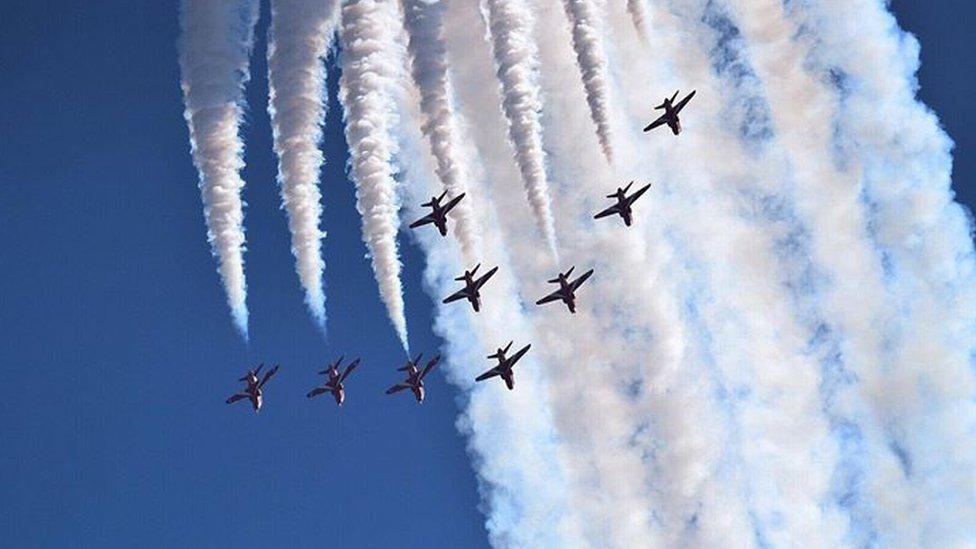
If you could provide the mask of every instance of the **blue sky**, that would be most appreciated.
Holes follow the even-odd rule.
[[[290,254],[284,213],[280,209],[267,114],[263,39],[254,56],[247,127],[247,267],[252,340],[246,347],[234,330],[205,237],[196,174],[190,160],[179,87],[176,2],[104,1],[85,5],[55,0],[12,0],[0,20],[0,102],[5,108],[0,124],[0,357],[6,386],[0,409],[4,438],[0,453],[0,535],[8,547],[263,546],[486,546],[475,481],[455,421],[458,394],[435,373],[425,405],[382,395],[403,356],[378,297],[361,242],[336,107],[330,113],[324,146],[327,162],[323,177],[330,340],[325,344],[306,314]],[[974,9],[960,0],[942,2],[938,9],[903,0],[893,2],[903,24],[923,41],[922,98],[936,109],[957,145],[955,180],[961,199],[973,205],[974,158],[968,153],[974,140],[971,64],[974,54],[965,15]],[[430,332],[431,300],[420,289],[421,253],[403,238],[406,297],[412,348],[430,352],[439,344]],[[324,362],[341,353],[362,356],[363,364],[350,380],[346,406],[339,410],[327,400],[308,402],[304,397]],[[222,403],[247,365],[260,361],[281,362],[282,370],[268,388],[266,409],[257,415]],[[257,35],[265,36],[266,9]]]

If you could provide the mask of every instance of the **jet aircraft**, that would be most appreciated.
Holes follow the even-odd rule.
[[[516,362],[521,359],[530,348],[531,344],[527,345],[518,351],[512,357],[505,357],[514,342],[510,342],[504,349],[499,348],[496,353],[488,356],[487,359],[498,359],[498,364],[477,377],[476,380],[478,382],[498,376],[504,380],[506,385],[509,390],[514,390],[514,385],[513,368]]]
[[[443,237],[447,235],[447,213],[455,207],[464,197],[465,193],[460,194],[443,205],[440,203],[445,197],[449,191],[445,190],[440,197],[432,197],[429,202],[422,204],[423,207],[431,207],[433,211],[429,214],[409,225],[410,229],[433,223]]]
[[[471,304],[475,312],[480,311],[480,290],[492,275],[498,270],[497,266],[493,268],[477,279],[473,279],[475,274],[481,266],[480,262],[470,271],[465,271],[464,275],[454,279],[457,281],[461,281],[465,283],[465,287],[452,294],[442,301],[446,304],[466,298]]]
[[[255,411],[259,411],[263,403],[263,387],[278,370],[280,366],[276,365],[264,375],[264,376],[259,382],[258,375],[263,367],[263,362],[258,368],[252,371],[250,369],[243,377],[238,380],[246,383],[246,386],[242,392],[233,395],[226,400],[226,404],[232,404],[243,399],[249,399]]]
[[[627,227],[631,226],[632,222],[632,204],[652,186],[648,184],[639,189],[629,196],[625,195],[635,182],[631,181],[625,188],[618,188],[616,192],[607,196],[607,198],[615,198],[617,203],[602,211],[595,215],[594,218],[598,219],[616,214],[620,215]]]
[[[680,120],[678,116],[680,112],[694,96],[697,91],[692,91],[689,95],[676,104],[674,102],[680,91],[676,91],[674,95],[670,98],[665,98],[662,104],[656,107],[656,110],[662,109],[666,112],[643,129],[645,133],[662,125],[667,124],[675,135],[679,134],[681,130]]]
[[[559,289],[537,301],[536,304],[540,305],[555,301],[562,300],[567,306],[571,313],[575,313],[575,292],[593,273],[593,269],[591,269],[573,281],[569,281],[569,277],[573,271],[575,267],[571,267],[566,273],[559,273],[557,278],[547,281],[550,283],[558,283],[560,287]]]
[[[307,394],[307,398],[312,398],[327,392],[332,393],[337,404],[341,406],[345,400],[344,382],[360,362],[359,357],[350,363],[341,373],[339,367],[342,362],[344,357],[340,356],[338,360],[332,364],[325,370],[318,372],[319,375],[327,374],[329,379],[324,385],[315,388]]]
[[[407,364],[396,370],[407,372],[407,379],[389,388],[385,393],[389,395],[408,389],[412,391],[418,403],[422,403],[425,397],[424,380],[426,376],[434,367],[440,359],[439,355],[428,361],[425,367],[421,370],[419,366],[422,354],[418,354],[416,358],[412,360],[408,360]]]

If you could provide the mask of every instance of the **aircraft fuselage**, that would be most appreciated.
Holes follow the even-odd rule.
[[[560,275],[559,279],[562,300],[567,306],[571,313],[575,313],[575,294],[566,277]]]
[[[260,411],[263,404],[263,393],[261,389],[254,386],[253,389],[250,387],[248,388],[249,398],[253,408],[256,411]]]

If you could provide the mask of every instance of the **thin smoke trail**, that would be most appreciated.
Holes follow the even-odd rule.
[[[601,35],[602,25],[597,8],[591,0],[564,0],[564,7],[571,26],[572,42],[586,95],[586,99],[603,153],[609,163],[613,164],[613,152],[609,110],[610,102],[605,56]]]
[[[244,107],[243,87],[249,79],[249,57],[253,43],[254,26],[258,16],[258,3],[254,0],[220,0],[216,1],[182,0],[180,16],[181,26],[180,61],[185,109],[184,115],[188,124],[193,161],[199,173],[200,187],[209,242],[219,262],[218,268],[236,327],[244,338],[248,339],[248,317],[243,257],[245,239],[243,225],[243,204],[240,195],[244,182],[240,175],[243,165],[243,144],[238,134]]]
[[[404,4],[404,23],[409,36],[408,48],[411,58],[413,80],[420,93],[420,107],[424,117],[421,127],[430,145],[431,151],[436,161],[436,170],[438,177],[451,198],[464,193],[466,189],[465,181],[470,171],[460,151],[461,130],[458,126],[457,115],[451,103],[450,96],[447,55],[443,41],[443,13],[446,7],[442,1],[406,0]],[[469,196],[463,200],[449,214],[457,220],[457,237],[463,251],[470,257],[480,246],[479,230],[472,209],[473,197]]]
[[[627,0],[627,9],[631,19],[634,28],[642,41],[646,41],[648,37],[646,9],[644,5],[644,0]]]
[[[538,60],[532,34],[534,19],[532,12],[523,0],[486,0],[487,18],[491,43],[502,93],[502,109],[508,124],[509,137],[515,152],[515,157],[537,226],[553,256],[559,257],[542,139],[541,117],[542,101],[538,83]]]
[[[392,161],[397,152],[397,143],[392,133],[397,121],[395,100],[399,92],[398,80],[405,55],[398,41],[397,30],[400,26],[396,5],[388,0],[351,0],[343,3],[341,11],[340,39],[342,47],[339,99],[344,109],[345,131],[350,153],[351,175],[356,185],[357,208],[363,218],[363,238],[367,246],[383,303],[404,349],[409,349],[396,238],[399,223],[397,189]]]
[[[274,148],[279,160],[278,173],[283,205],[287,213],[292,239],[292,252],[296,260],[296,270],[305,293],[305,301],[319,329],[325,330],[326,316],[323,283],[324,262],[321,255],[321,240],[326,234],[320,230],[322,208],[320,203],[319,174],[324,159],[319,147],[327,105],[325,82],[326,74],[324,63],[334,36],[338,13],[336,2],[321,0],[273,0],[268,53],[269,109],[274,135]]]

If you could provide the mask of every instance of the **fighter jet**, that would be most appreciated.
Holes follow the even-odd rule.
[[[506,385],[509,390],[514,390],[513,368],[515,364],[530,348],[531,344],[527,345],[510,357],[505,357],[514,342],[510,342],[504,349],[499,348],[496,353],[488,356],[487,359],[497,359],[499,364],[475,378],[478,382],[498,376],[504,380]]]
[[[681,130],[680,122],[678,115],[680,112],[694,96],[697,91],[692,91],[689,95],[676,104],[674,102],[680,91],[676,91],[674,95],[670,98],[665,98],[662,104],[654,108],[657,109],[664,109],[665,113],[658,118],[643,129],[645,133],[660,126],[666,124],[670,127],[674,135],[678,135]]]
[[[441,356],[437,356],[430,360],[425,367],[421,370],[419,366],[422,354],[418,354],[416,358],[406,363],[408,364],[396,370],[407,372],[407,379],[389,388],[385,394],[393,394],[409,388],[413,393],[418,403],[422,403],[424,399],[425,395],[424,385],[423,381],[426,375],[432,370],[439,360]]]
[[[562,300],[567,306],[571,313],[575,313],[575,291],[594,273],[592,268],[572,282],[568,279],[575,267],[571,267],[566,273],[559,273],[557,278],[547,281],[550,283],[558,283],[561,287],[552,293],[537,301],[536,304],[540,305],[559,300]]]
[[[448,191],[446,189],[440,197],[432,197],[429,202],[422,204],[423,207],[431,207],[433,212],[409,225],[411,229],[432,223],[435,224],[442,236],[447,236],[447,228],[446,223],[447,219],[446,214],[456,206],[462,199],[465,195],[465,193],[460,194],[443,205],[439,203],[446,196]]]
[[[625,188],[618,188],[616,192],[607,196],[607,198],[615,198],[618,203],[596,214],[593,218],[598,219],[612,215],[617,214],[621,216],[626,226],[631,226],[632,222],[632,204],[651,187],[651,183],[639,189],[628,197],[625,193],[630,189],[634,182],[632,180]]]
[[[465,298],[470,302],[475,312],[480,311],[480,289],[499,268],[496,266],[477,279],[473,277],[482,264],[478,263],[471,271],[465,271],[464,275],[454,279],[457,281],[461,281],[465,283],[465,287],[452,294],[442,301],[446,304]]]
[[[338,360],[332,364],[325,370],[318,372],[319,375],[327,374],[329,378],[327,382],[323,385],[315,388],[307,394],[307,398],[312,398],[321,394],[328,392],[332,393],[338,405],[342,405],[345,399],[344,382],[360,362],[359,357],[352,362],[340,374],[339,367],[344,357],[340,356]]]
[[[279,366],[275,365],[271,370],[267,372],[259,383],[258,375],[263,367],[263,362],[258,368],[252,371],[250,369],[243,377],[238,380],[246,383],[245,389],[241,392],[233,395],[226,400],[226,404],[232,404],[243,399],[249,399],[255,411],[259,411],[263,403],[263,387],[278,370]]]

